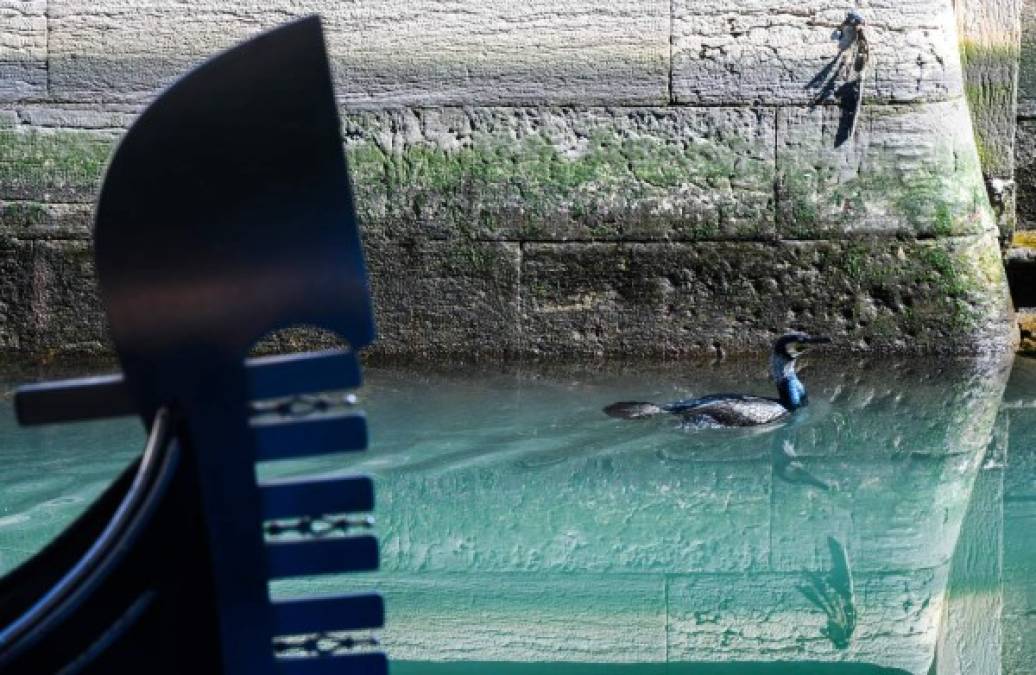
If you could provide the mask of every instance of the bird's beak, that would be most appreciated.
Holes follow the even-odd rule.
[[[822,336],[811,336],[801,341],[807,344],[827,344],[832,342],[832,339],[830,337]]]

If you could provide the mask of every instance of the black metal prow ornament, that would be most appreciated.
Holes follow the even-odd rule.
[[[97,206],[95,238],[99,285],[123,375],[30,386],[20,391],[15,402],[22,423],[43,423],[137,413],[152,429],[152,450],[55,543],[0,583],[0,629],[0,668],[15,672],[110,672],[135,665],[140,673],[215,672],[254,675],[281,673],[385,673],[385,655],[378,653],[276,653],[275,638],[380,627],[383,617],[382,601],[376,594],[270,601],[270,579],[376,568],[378,553],[374,537],[346,528],[332,536],[272,542],[263,523],[372,510],[373,494],[369,478],[333,476],[258,484],[255,462],[366,448],[366,421],[348,405],[295,417],[292,406],[255,406],[253,402],[355,388],[361,384],[357,353],[375,338],[369,291],[320,23],[314,16],[274,30],[212,59],[172,86],[141,115],[113,154]],[[246,359],[254,343],[269,332],[303,323],[339,334],[349,349],[283,357]],[[338,645],[371,645],[371,639],[339,640]]]

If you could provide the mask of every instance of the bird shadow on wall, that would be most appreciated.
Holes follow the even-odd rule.
[[[805,88],[818,91],[811,102],[811,108],[830,100],[835,101],[840,111],[838,128],[835,135],[834,148],[840,147],[853,136],[859,109],[859,100],[862,95],[861,79],[842,81],[842,66],[843,54],[840,53],[821,69]]]
[[[806,84],[805,88],[816,92],[811,102],[811,109],[833,100],[840,109],[839,123],[835,137],[834,148],[840,147],[854,136],[861,108],[863,92],[864,70],[869,59],[869,46],[863,31],[864,19],[858,12],[851,11],[843,23],[832,33],[832,39],[838,42],[838,53]]]

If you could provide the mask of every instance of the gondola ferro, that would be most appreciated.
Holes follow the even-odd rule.
[[[373,488],[368,477],[337,475],[265,482],[256,478],[256,463],[366,448],[366,420],[343,393],[361,384],[357,353],[375,339],[369,291],[320,21],[312,16],[261,35],[206,62],[169,88],[144,111],[120,143],[109,165],[96,209],[94,238],[100,293],[122,369],[119,375],[31,385],[19,389],[15,401],[20,423],[33,425],[138,414],[150,430],[145,452],[58,539],[0,581],[0,671],[7,673],[223,673],[234,674],[385,673],[386,661],[368,632],[383,622],[383,602],[376,593],[271,600],[268,586],[275,579],[377,568],[377,542],[347,514],[373,510]],[[348,348],[284,356],[247,358],[257,340],[275,330],[304,323],[341,336]]]

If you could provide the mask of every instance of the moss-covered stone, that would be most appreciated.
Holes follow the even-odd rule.
[[[710,352],[718,345],[725,350],[764,349],[774,335],[792,327],[832,335],[840,349],[942,351],[994,349],[1010,343],[1009,306],[995,236],[988,235],[950,239],[899,242],[878,237],[848,241],[808,241],[773,244],[746,242],[684,244],[540,244],[526,246],[521,277],[524,332],[541,353],[557,353],[573,349],[587,353],[623,353],[663,355]]]
[[[83,241],[36,241],[8,240],[0,245],[0,271],[4,274],[0,286],[0,345],[7,349],[21,351],[42,361],[68,354],[98,354],[110,349],[103,315],[95,290],[93,256],[91,248]]]
[[[778,126],[778,147],[776,183],[778,232],[785,238],[837,238],[877,234],[926,237],[977,234],[988,230],[994,225],[978,159],[968,136],[958,136],[953,128],[968,129],[966,113],[959,102],[922,107],[865,108],[856,138],[839,143],[839,128],[845,122],[839,109],[781,110]]]
[[[0,128],[0,199],[18,199],[73,202],[92,201],[95,197],[107,160],[113,149],[115,139],[107,134],[66,130]]]
[[[971,351],[1010,343],[1003,279],[974,146],[960,130],[968,127],[964,103],[865,107],[858,137],[836,147],[838,108],[526,108],[346,110],[343,129],[370,265],[381,334],[379,353],[397,356],[464,354],[557,356],[606,353],[663,355],[764,348],[774,333],[795,326],[831,332],[845,348]],[[74,350],[107,349],[85,241],[89,226],[89,206],[114,139],[100,131],[65,131],[22,127],[0,129],[0,237],[5,249],[0,346],[45,355],[67,343]],[[277,343],[294,347],[306,342],[291,336]]]
[[[1036,119],[1018,121],[1015,151],[1016,169],[1018,226],[1020,230],[1036,230]]]
[[[769,238],[774,236],[772,210],[773,151],[772,113],[732,109],[696,110],[662,109],[632,109],[579,111],[567,109],[447,110],[345,114],[347,146],[359,204],[367,222],[385,237],[418,236],[437,238],[460,236],[496,239],[679,239]]]
[[[0,232],[8,236],[26,239],[89,239],[92,219],[92,204],[61,204],[32,201],[8,201],[0,200]]]
[[[983,66],[989,64],[1010,64],[1018,60],[1021,52],[1019,45],[1007,42],[992,44],[969,38],[960,39],[960,51],[962,63],[965,67],[974,66]]]

